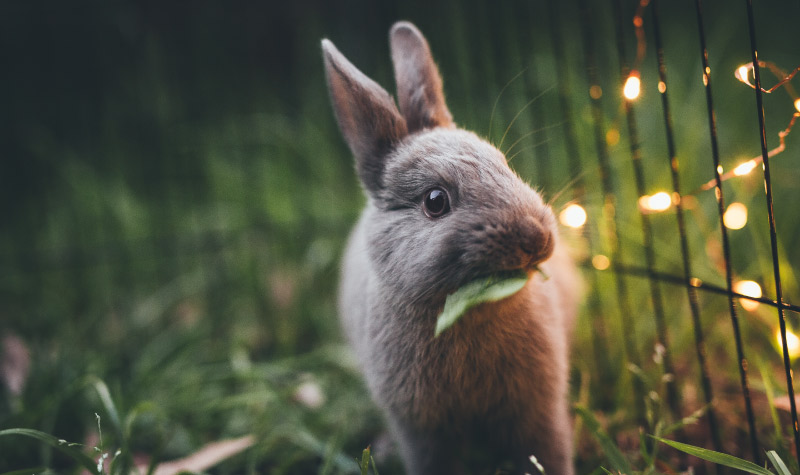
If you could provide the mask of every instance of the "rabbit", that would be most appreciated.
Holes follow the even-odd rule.
[[[536,471],[528,458],[533,454],[549,475],[573,473],[571,417],[568,404],[569,340],[580,297],[580,279],[559,234],[552,208],[510,169],[502,152],[475,134],[456,127],[444,99],[442,81],[425,38],[413,24],[399,21],[389,30],[399,107],[388,93],[349,62],[327,38],[321,41],[328,88],[339,127],[355,159],[355,168],[368,200],[351,235],[343,258],[338,307],[344,334],[353,348],[372,397],[383,412],[408,474],[493,473],[499,468],[519,473]],[[531,275],[523,288],[508,298],[474,307],[444,333],[434,338],[434,327],[448,295],[472,280],[519,268]]]

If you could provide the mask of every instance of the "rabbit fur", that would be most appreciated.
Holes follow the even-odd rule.
[[[580,284],[575,267],[561,242],[552,209],[510,169],[502,152],[473,133],[455,127],[444,100],[442,82],[425,39],[413,24],[399,21],[389,33],[400,108],[383,88],[356,69],[326,38],[322,43],[326,75],[335,114],[341,131],[355,158],[356,170],[367,196],[367,204],[350,238],[343,260],[339,304],[342,327],[357,357],[373,399],[384,412],[408,474],[493,473],[498,468],[532,472],[529,456],[534,455],[549,474],[572,474],[572,433],[568,402],[569,339],[580,296]],[[476,306],[440,336],[434,338],[434,325],[448,295],[474,279],[513,269],[525,269],[531,277],[521,291],[503,300]],[[449,196],[449,212],[432,219],[422,209],[426,193],[437,186]]]

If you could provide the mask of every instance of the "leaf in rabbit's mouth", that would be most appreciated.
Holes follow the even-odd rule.
[[[444,307],[437,319],[434,336],[438,336],[444,331],[451,326],[470,309],[482,303],[499,301],[514,294],[523,288],[529,277],[525,271],[520,269],[477,279],[466,284],[453,293],[447,296]]]

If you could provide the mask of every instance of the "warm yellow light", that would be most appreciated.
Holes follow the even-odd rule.
[[[651,196],[649,200],[649,204],[651,209],[659,211],[666,210],[671,206],[672,202],[671,196],[665,192],[658,192]]]
[[[794,101],[794,106],[797,111],[800,112],[800,98],[799,98]]]
[[[587,217],[586,211],[578,204],[570,204],[559,215],[560,222],[566,226],[574,228],[580,228],[586,223]]]
[[[733,171],[734,175],[738,176],[742,176],[750,173],[754,169],[756,168],[757,164],[755,160],[749,160],[737,166]]]
[[[658,89],[661,94],[665,93],[667,89],[666,84],[665,82],[661,81],[659,81],[658,85]]]
[[[636,72],[630,74],[624,85],[623,92],[624,97],[629,100],[633,100],[637,98],[640,94],[641,86],[641,81]]]
[[[733,287],[734,292],[754,298],[760,298],[762,295],[762,290],[759,284],[754,281],[748,280],[743,280],[735,283]],[[759,302],[747,299],[740,298],[739,303],[744,309],[752,312],[758,308],[760,304]]]
[[[738,68],[736,77],[741,81],[746,82],[748,81],[748,76],[749,68],[747,65],[743,65]]]
[[[735,230],[742,229],[747,224],[748,214],[747,207],[741,203],[736,202],[730,204],[723,215],[723,224],[729,229]]]
[[[647,195],[640,197],[639,202],[640,209],[645,212],[657,212],[664,211],[670,208],[672,204],[672,197],[667,192],[658,192],[652,195]]]
[[[605,270],[609,268],[610,262],[609,258],[601,254],[599,254],[592,257],[592,266],[598,270]]]
[[[601,98],[603,93],[602,88],[598,85],[592,85],[589,90],[590,96],[591,98],[596,100]]]
[[[616,128],[612,128],[607,131],[606,136],[606,141],[608,145],[613,147],[618,144],[620,139],[620,133]]]
[[[790,359],[793,360],[800,356],[800,338],[792,332],[787,329],[786,334],[787,347]],[[781,335],[779,327],[775,333],[778,346],[782,354],[782,340]]]

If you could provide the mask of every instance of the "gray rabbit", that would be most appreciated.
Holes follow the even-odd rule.
[[[573,473],[571,419],[568,407],[569,338],[580,298],[579,276],[560,239],[553,212],[547,204],[510,169],[502,152],[472,133],[456,128],[444,100],[442,82],[425,38],[413,24],[399,21],[389,33],[398,94],[399,111],[391,95],[351,64],[329,40],[321,40],[326,74],[338,125],[355,158],[357,172],[369,200],[350,238],[343,264],[339,307],[343,328],[356,354],[374,400],[384,412],[409,474],[492,473],[498,468],[534,472],[529,456],[534,455],[549,475]],[[522,290],[505,299],[476,306],[440,336],[434,337],[434,325],[448,295],[475,279],[522,268],[531,276]]]

